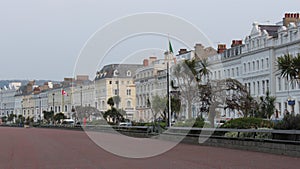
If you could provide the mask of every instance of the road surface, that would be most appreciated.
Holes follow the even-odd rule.
[[[160,155],[151,158],[135,159],[121,157],[110,153],[97,146],[84,132],[80,131],[58,130],[60,129],[16,128],[0,127],[0,143],[1,147],[0,158],[0,169],[227,169],[281,169],[285,168],[287,169],[300,168],[300,158],[255,152],[245,151],[223,148],[184,144],[180,144],[169,151]]]

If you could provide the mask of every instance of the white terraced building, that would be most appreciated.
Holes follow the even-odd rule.
[[[166,68],[166,60],[164,59],[156,59],[158,58],[153,56],[148,59],[144,59],[143,64],[144,67],[140,68],[136,70],[136,76],[134,80],[135,85],[136,89],[136,117],[137,121],[146,121],[146,122],[154,120],[152,112],[148,104],[147,105],[148,100],[151,102],[153,96],[157,95],[162,97],[163,96],[167,95],[167,91]]]
[[[6,87],[5,85],[2,89],[1,87],[0,94],[1,108],[1,112],[0,117],[7,116],[9,116],[9,114],[15,114],[18,112],[15,112],[15,97],[16,92],[21,85],[21,83],[17,82],[13,82],[15,83],[11,83]]]
[[[218,45],[218,54],[216,55],[210,56],[208,60],[211,65],[210,68],[212,71],[210,78],[215,79],[220,79],[231,78],[239,80],[243,84],[247,86],[252,96],[257,99],[261,96],[265,96],[266,92],[270,91],[271,95],[276,97],[276,108],[280,113],[279,118],[283,117],[286,111],[292,112],[292,106],[288,104],[288,99],[295,100],[294,110],[297,115],[300,111],[300,84],[292,83],[284,78],[280,77],[280,73],[276,64],[278,58],[288,53],[296,56],[300,51],[300,22],[299,14],[293,14],[287,13],[283,19],[283,21],[273,25],[265,25],[257,23],[254,23],[250,34],[245,39],[243,45],[242,40],[235,40],[233,41],[230,49],[226,49],[226,45]],[[228,110],[222,114],[230,118],[234,118],[239,116],[237,112]]]

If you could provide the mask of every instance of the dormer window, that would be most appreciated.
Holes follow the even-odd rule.
[[[118,76],[119,74],[118,70],[114,70],[114,76]]]
[[[127,76],[131,76],[131,71],[128,70],[127,72]]]

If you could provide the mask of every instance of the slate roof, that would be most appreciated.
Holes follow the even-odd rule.
[[[266,30],[270,36],[275,37],[275,38],[278,37],[278,30],[279,30],[281,26],[279,25],[258,25],[261,31]]]
[[[97,80],[105,78],[117,78],[115,77],[124,78],[131,78],[135,75],[135,71],[139,68],[143,67],[143,65],[141,64],[112,64],[104,66],[101,70],[97,72],[95,80]],[[117,71],[116,72],[116,73],[113,72]],[[129,72],[131,73],[128,73]],[[116,75],[118,76],[115,76]]]

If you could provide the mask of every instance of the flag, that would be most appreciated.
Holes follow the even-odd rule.
[[[67,92],[66,91],[62,89],[62,95],[67,95]]]
[[[170,53],[173,54],[173,50],[172,45],[170,39],[169,42],[169,51]],[[176,57],[175,57],[172,55],[173,59],[174,60],[174,64],[176,64]]]
[[[172,53],[173,53],[173,50],[172,45],[169,39],[169,52]]]

